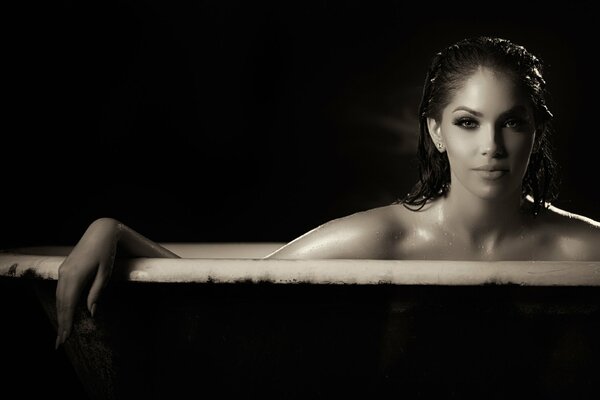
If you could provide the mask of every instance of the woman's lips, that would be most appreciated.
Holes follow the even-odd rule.
[[[476,169],[475,172],[480,176],[485,179],[488,179],[493,180],[501,178],[508,173],[508,170],[504,169],[487,170],[483,169]]]
[[[482,178],[490,180],[494,180],[498,179],[502,177],[508,173],[508,169],[506,169],[495,167],[489,167],[486,166],[482,167],[478,167],[473,170]]]

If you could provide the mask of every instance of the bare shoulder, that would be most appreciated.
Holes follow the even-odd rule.
[[[600,260],[600,222],[594,220],[588,217],[566,211],[554,206],[549,206],[546,212],[541,219],[540,227],[546,231],[554,239],[551,241],[557,245],[557,250],[570,259],[587,260],[593,261]]]
[[[327,258],[345,258],[349,259],[370,258],[387,258],[389,250],[388,239],[393,233],[399,230],[400,223],[396,205],[389,205],[358,212],[326,222],[295,239],[266,257],[267,258],[314,259]]]

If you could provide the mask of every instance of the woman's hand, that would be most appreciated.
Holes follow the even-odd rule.
[[[56,292],[57,322],[58,326],[56,344],[57,349],[69,336],[72,329],[74,313],[83,291],[89,286],[89,282],[93,280],[91,287],[87,295],[87,308],[93,317],[95,313],[96,303],[102,290],[108,282],[111,275],[122,225],[116,220],[109,218],[101,218],[91,224],[77,244],[59,267],[58,282]]]

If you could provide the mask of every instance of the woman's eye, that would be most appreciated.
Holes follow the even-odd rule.
[[[528,126],[528,124],[526,120],[518,119],[509,119],[504,122],[503,126],[509,129],[511,129],[521,131],[526,130]]]
[[[504,126],[508,128],[516,129],[522,126],[523,124],[523,122],[521,120],[517,119],[510,119],[506,121],[505,120]]]
[[[454,124],[463,128],[468,129],[473,129],[478,127],[478,123],[476,120],[468,118],[462,118],[455,121],[454,120]]]

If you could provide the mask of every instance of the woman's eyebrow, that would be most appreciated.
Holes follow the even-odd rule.
[[[481,112],[477,111],[465,106],[459,106],[452,111],[452,112],[461,111],[466,111],[474,115],[480,117],[484,115]]]
[[[527,113],[527,108],[523,105],[515,105],[515,106],[506,111],[502,112],[499,117],[502,117],[513,114],[518,114]],[[458,106],[451,112],[461,111],[465,111],[470,113],[478,117],[482,117],[483,113],[480,112],[465,106]]]
[[[504,112],[500,115],[500,117],[504,117],[509,115],[518,114],[527,114],[527,108],[523,105],[517,105]]]

